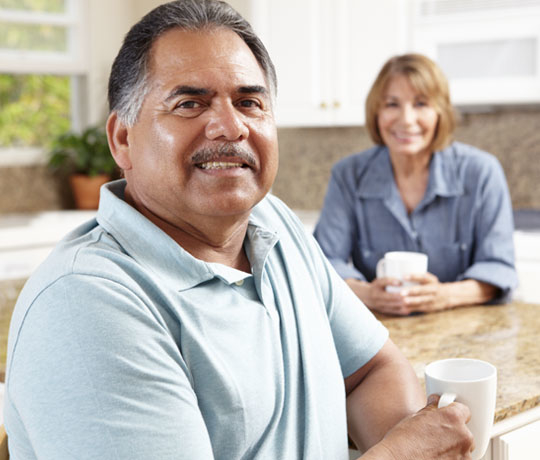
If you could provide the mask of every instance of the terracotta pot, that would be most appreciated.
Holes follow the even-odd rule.
[[[90,177],[83,174],[75,174],[70,176],[70,185],[73,193],[76,206],[79,209],[97,209],[99,202],[99,190],[102,185],[110,180],[110,176],[104,174]]]

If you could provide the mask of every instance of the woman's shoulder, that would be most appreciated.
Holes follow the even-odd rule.
[[[450,161],[455,162],[458,168],[463,169],[471,170],[479,173],[492,171],[495,169],[501,169],[500,163],[496,156],[486,151],[474,146],[456,141],[441,152],[446,161]]]
[[[353,172],[357,173],[362,171],[379,158],[381,158],[386,150],[384,146],[377,145],[367,149],[350,155],[343,158],[335,163],[332,169],[334,174],[342,174],[347,172]]]

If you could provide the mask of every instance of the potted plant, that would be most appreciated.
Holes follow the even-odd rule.
[[[105,132],[98,127],[90,127],[80,133],[69,132],[61,135],[53,141],[48,164],[54,170],[60,170],[68,174],[76,206],[80,209],[97,209],[99,201],[99,189],[101,185],[112,179],[113,175],[117,170],[116,164],[111,154]]]

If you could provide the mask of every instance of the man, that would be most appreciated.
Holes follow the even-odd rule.
[[[186,0],[159,6],[131,29],[114,64],[109,85],[110,114],[107,129],[111,150],[126,179],[108,184],[103,190],[97,218],[68,235],[24,288],[15,311],[10,333],[5,420],[13,458],[87,459],[347,459],[347,420],[351,438],[366,451],[365,459],[466,458],[473,442],[465,425],[469,411],[458,403],[437,411],[433,404],[416,413],[426,403],[411,367],[388,338],[386,330],[355,297],[323,257],[314,240],[304,233],[300,223],[278,199],[267,195],[277,171],[277,140],[272,108],[275,86],[274,70],[265,49],[246,22],[226,4],[214,1]]]

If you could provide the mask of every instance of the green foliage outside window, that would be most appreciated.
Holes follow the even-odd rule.
[[[11,50],[22,50],[60,52],[66,52],[67,48],[67,28],[58,26],[11,23],[0,22],[0,48]]]
[[[0,74],[0,147],[21,147],[26,146],[47,147],[53,139],[70,129],[70,77],[47,75],[30,75]]]
[[[64,12],[66,9],[65,0],[0,0],[0,9],[7,9],[31,11],[41,12],[58,13]]]

